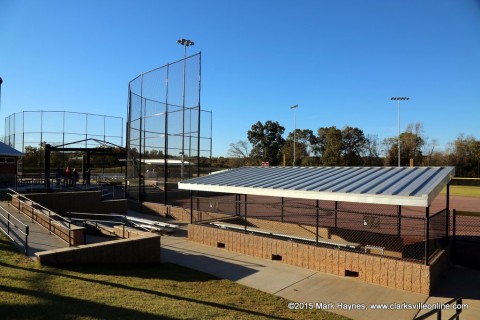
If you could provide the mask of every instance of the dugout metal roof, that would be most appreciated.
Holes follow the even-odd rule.
[[[178,183],[179,189],[226,193],[268,196],[307,199],[397,205],[428,207],[433,200],[450,181],[455,173],[455,167],[242,167],[234,169],[217,172],[207,176],[190,179]]]

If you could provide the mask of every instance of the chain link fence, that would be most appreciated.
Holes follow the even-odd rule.
[[[28,184],[42,184],[45,176],[45,145],[58,146],[65,146],[71,148],[98,148],[108,145],[114,145],[120,148],[124,146],[124,119],[120,117],[68,111],[22,111],[11,115],[5,118],[5,130],[4,143],[26,154],[18,162],[18,176],[17,183],[21,185]],[[107,173],[124,175],[122,164],[118,161],[118,157],[92,156],[90,167],[92,174],[97,173],[103,174]],[[82,152],[68,152],[60,151],[53,154],[50,158],[50,168],[57,168],[73,167],[80,168],[84,167]],[[55,171],[49,174],[54,175]]]
[[[456,212],[452,217],[452,225],[454,244],[454,263],[460,265],[472,268],[480,269],[480,216],[478,213],[464,212]]]

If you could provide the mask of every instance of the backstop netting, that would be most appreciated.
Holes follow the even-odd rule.
[[[174,199],[177,189],[176,182],[209,173],[211,157],[211,112],[202,110],[200,106],[201,71],[201,54],[199,53],[141,74],[129,82],[127,134],[127,189],[129,198],[141,201],[161,202],[166,203]]]

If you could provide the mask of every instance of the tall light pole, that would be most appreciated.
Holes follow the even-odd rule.
[[[186,80],[186,50],[188,46],[193,46],[195,42],[183,38],[178,40],[177,39],[177,43],[183,46],[184,46],[184,58],[183,79],[183,86],[182,107],[182,140],[181,153],[180,151],[181,157],[181,180],[183,180],[184,176],[184,152],[185,152],[184,148],[185,120],[185,102]]]
[[[294,129],[293,134],[294,132],[293,147],[293,162],[292,166],[295,166],[296,154],[296,147],[295,149],[296,141],[296,110],[298,107],[298,105],[294,105],[294,106],[289,107],[294,110]]]
[[[392,97],[391,100],[395,100],[397,101],[398,111],[398,143],[397,141],[398,147],[398,167],[400,167],[401,166],[400,161],[400,154],[401,156],[400,145],[400,101],[403,100],[408,100],[411,98],[407,97]]]
[[[0,76],[0,108],[1,106],[1,86],[3,82],[3,80]]]

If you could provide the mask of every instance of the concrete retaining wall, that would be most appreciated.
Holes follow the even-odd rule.
[[[74,247],[58,249],[36,253],[39,263],[46,265],[61,265],[70,264],[74,265],[97,264],[129,264],[152,263],[156,263],[160,262],[160,235],[148,235],[146,236],[127,239],[123,239]]]
[[[418,263],[381,256],[339,250],[264,237],[200,225],[190,225],[188,229],[189,240],[216,247],[221,247],[231,251],[266,259],[279,260],[283,263],[340,276],[349,276],[370,283],[429,295],[436,281],[448,264],[448,253],[443,252],[432,264],[428,266]]]
[[[142,203],[134,203],[130,202],[129,207],[139,212],[162,216],[163,217],[172,218],[179,221],[186,222],[190,222],[191,220],[190,210],[179,207],[161,204],[159,203],[144,202]],[[200,221],[230,218],[232,217],[232,215],[217,213],[201,211],[193,210],[193,222]]]
[[[69,212],[97,213],[104,214],[112,213],[123,214],[127,214],[127,200],[125,199],[102,201],[101,196],[101,191],[76,191],[74,192],[37,193],[25,194],[26,197],[34,201],[39,203],[49,209],[58,213]]]

